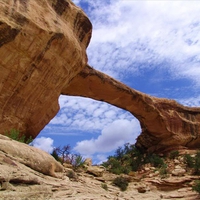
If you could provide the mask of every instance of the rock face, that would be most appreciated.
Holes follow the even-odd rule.
[[[200,141],[200,108],[192,108],[183,106],[172,100],[157,98],[150,96],[130,88],[106,75],[94,69],[87,65],[76,77],[71,80],[70,84],[63,88],[62,93],[67,95],[82,96],[106,102],[126,110],[133,114],[140,122],[142,130],[142,132],[137,139],[136,146],[150,152],[157,152],[159,153],[177,149],[188,148],[190,149],[199,147]]]
[[[6,130],[14,128],[19,130],[28,136],[36,137],[40,131],[56,114],[59,110],[58,99],[64,85],[66,86],[71,79],[80,72],[87,62],[86,48],[90,40],[92,25],[82,10],[74,5],[71,1],[65,0],[30,0],[26,1],[18,0],[1,0],[0,5],[0,85],[0,133],[4,134]]]
[[[90,67],[87,63],[87,56],[85,51],[90,40],[92,25],[82,10],[77,7],[69,0],[31,0],[27,1],[17,0],[2,0],[0,4],[1,15],[0,20],[0,105],[0,124],[1,128],[0,133],[4,134],[6,130],[13,128],[18,129],[28,137],[31,136],[35,138],[44,127],[55,115],[59,109],[58,98],[60,94],[89,97],[97,100],[104,101],[129,111],[139,120],[143,131],[137,140],[136,146],[150,152],[165,152],[172,149],[193,148],[199,147],[200,141],[200,108],[193,108],[185,107],[172,100],[162,99],[152,97],[130,88],[106,75]]]

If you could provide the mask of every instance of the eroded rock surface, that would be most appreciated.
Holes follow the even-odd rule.
[[[14,141],[4,136],[0,136],[0,199],[3,200],[62,200],[66,199],[73,200],[84,200],[88,199],[101,200],[113,199],[114,200],[136,200],[140,199],[149,200],[165,200],[169,199],[192,200],[200,199],[198,193],[191,190],[195,180],[199,180],[199,176],[191,176],[188,171],[182,176],[174,176],[170,173],[176,168],[176,161],[171,160],[167,163],[170,169],[166,177],[162,177],[155,168],[144,166],[144,168],[137,172],[132,173],[132,175],[122,175],[130,181],[127,190],[123,192],[117,187],[113,185],[112,181],[120,175],[111,174],[107,171],[101,171],[101,177],[98,177],[96,173],[91,173],[91,166],[87,166],[89,170],[80,169],[76,172],[66,166],[61,166],[52,156],[41,150],[16,141]],[[185,164],[181,162],[183,160],[180,155],[177,159],[178,159],[182,168],[185,168]],[[93,166],[94,168],[92,172],[99,172],[96,168],[103,169],[99,166]],[[106,188],[102,186],[107,186],[107,191]],[[70,175],[69,177],[69,171],[71,171]],[[149,175],[154,174],[153,177]]]
[[[67,85],[69,81],[83,69],[87,62],[87,56],[85,51],[90,39],[92,26],[87,17],[81,9],[77,7],[69,0],[30,0],[26,1],[18,0],[1,0],[0,3],[0,109],[0,133],[4,134],[6,130],[14,128],[27,135],[35,138],[48,122],[55,116],[59,109],[58,98],[64,85]]]

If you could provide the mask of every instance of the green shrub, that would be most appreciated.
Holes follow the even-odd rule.
[[[119,175],[119,174],[123,173],[123,171],[122,167],[121,162],[114,157],[110,156],[108,159],[108,161],[103,163],[102,165],[107,168],[108,168],[108,170],[112,173]]]
[[[195,156],[194,161],[194,174],[196,175],[200,175],[200,152],[199,150]]]
[[[108,157],[108,160],[102,164],[103,166],[107,168],[107,170],[111,172],[112,173],[119,175],[123,173],[125,174],[129,174],[132,171],[138,171],[142,166],[143,165],[147,163],[151,163],[154,167],[161,167],[164,163],[163,159],[161,158],[157,155],[156,154],[148,155],[147,156],[134,145],[126,144],[125,143],[124,148],[120,147],[118,148],[113,156]]]
[[[60,162],[61,162],[61,159],[58,154],[56,150],[55,148],[51,154],[55,159],[56,160]]]
[[[162,178],[166,178],[168,173],[167,166],[166,164],[163,164],[161,168],[159,169],[159,173],[161,177]]]
[[[179,155],[179,151],[175,150],[175,151],[170,152],[169,158],[172,159],[174,159],[178,157]]]
[[[198,180],[196,181],[195,182],[194,186],[192,186],[192,189],[200,194],[200,181]]]
[[[192,168],[194,167],[194,158],[190,156],[192,155],[187,154],[184,155],[184,160],[187,166],[187,167]]]
[[[149,163],[150,163],[155,167],[162,167],[164,164],[164,162],[162,158],[155,154],[153,154],[149,156],[148,159]]]
[[[32,142],[33,140],[31,136],[28,138],[25,137],[27,136],[20,134],[19,130],[13,129],[9,130],[11,131],[6,131],[5,135],[8,137],[9,137],[14,140],[24,143],[28,144]]]
[[[85,159],[84,161],[83,157],[79,154],[73,154],[71,157],[71,161],[70,161],[72,165],[74,170],[78,170],[77,169],[84,166]]]
[[[108,189],[108,188],[107,184],[103,183],[102,182],[101,187],[107,191]]]
[[[119,176],[121,177],[118,177],[113,180],[113,184],[120,188],[121,191],[125,191],[127,189],[128,185],[128,181],[125,177]]]

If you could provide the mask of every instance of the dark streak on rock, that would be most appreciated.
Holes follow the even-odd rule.
[[[69,7],[69,3],[65,0],[57,0],[55,5],[54,3],[52,6],[58,15],[62,15],[63,13],[66,9],[67,8]]]
[[[21,30],[11,28],[11,27],[6,24],[5,24],[1,22],[0,23],[0,47],[4,45],[5,44],[9,43],[9,42],[13,41],[20,31]]]
[[[12,184],[18,184],[16,185],[22,184],[26,184],[31,185],[40,184],[37,178],[33,179],[27,179],[23,177],[17,177],[12,179],[8,182]]]
[[[40,62],[44,57],[45,54],[49,49],[51,45],[54,40],[63,39],[64,35],[60,33],[57,33],[55,34],[51,37],[43,51],[34,59],[34,61],[27,70],[25,74],[22,79],[23,82],[27,81],[37,67]]]
[[[22,80],[25,81],[31,76],[34,71],[36,67],[37,66],[33,63],[34,64],[31,64],[30,68],[28,70],[24,76],[23,76]]]
[[[22,11],[26,12],[28,10],[28,6],[29,0],[19,0],[20,3],[22,7]]]
[[[79,33],[78,37],[80,41],[81,42],[82,42],[86,34],[90,31],[91,31],[92,27],[92,25],[89,19],[81,13],[80,12],[78,13],[77,14],[74,24],[74,30],[77,30],[78,34]],[[87,47],[88,46],[90,39],[90,37],[87,43]]]
[[[63,39],[64,37],[65,36],[61,33],[57,33],[55,34],[51,37],[43,51],[37,56],[35,63],[37,63],[37,64],[43,59],[44,55],[46,52],[47,51],[48,51],[51,45],[54,40]]]

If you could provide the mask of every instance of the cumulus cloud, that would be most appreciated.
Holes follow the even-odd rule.
[[[34,139],[32,143],[33,146],[37,148],[41,149],[49,153],[52,153],[53,149],[53,139],[52,139],[48,137],[41,137]]]
[[[76,151],[82,154],[93,155],[91,154],[109,152],[114,150],[118,147],[123,145],[123,144],[127,142],[134,143],[136,138],[136,137],[140,131],[140,127],[138,122],[135,120],[131,120],[131,121],[123,119],[124,120],[116,120],[104,128],[99,136],[95,139],[93,138],[89,140],[85,140],[78,142],[74,149]]]
[[[184,77],[189,78],[198,84],[200,73],[198,65],[200,58],[200,25],[199,12],[200,6],[200,2],[178,1],[174,2],[170,1],[111,1],[110,4],[102,4],[100,9],[98,9],[98,3],[95,7],[93,0],[90,4],[95,8],[89,14],[94,27],[92,39],[88,50],[89,60],[92,66],[122,80],[126,74],[124,70],[128,73],[132,73],[133,76],[140,72],[144,68],[157,68],[164,67],[168,70],[172,77],[177,78]],[[164,62],[169,63],[163,66],[159,65]]]
[[[95,131],[99,131],[115,120],[118,119],[127,119],[129,120],[135,118],[131,114],[123,110],[113,106],[106,103],[100,102],[87,98],[78,97],[60,96],[59,101],[59,102],[61,109],[57,116],[51,120],[50,125],[56,125],[57,129],[60,129],[62,125],[62,127],[66,127],[66,129],[74,129],[83,131],[85,130],[86,131],[90,130],[91,132]]]
[[[185,99],[178,99],[177,101],[186,106],[195,107],[200,107],[200,96],[196,96],[198,97],[193,97]]]

